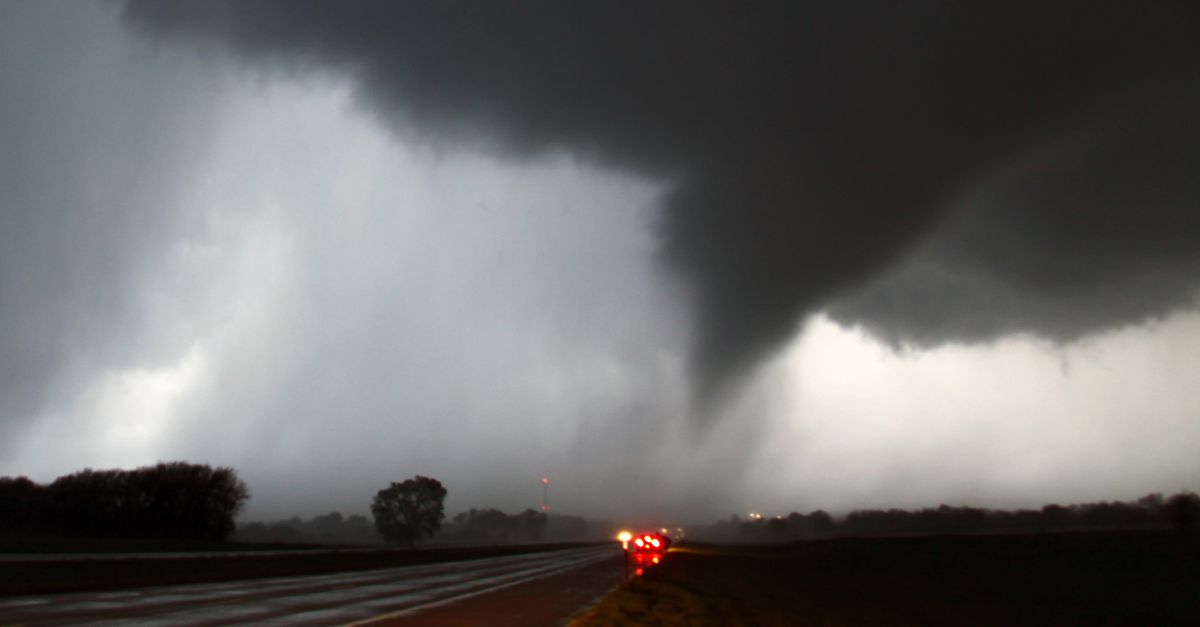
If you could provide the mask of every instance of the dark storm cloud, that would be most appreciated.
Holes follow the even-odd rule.
[[[1085,135],[1064,138],[1059,145],[995,175],[962,200],[956,214],[900,265],[845,295],[831,306],[831,314],[844,321],[858,322],[893,344],[930,344],[952,340],[970,342],[1028,330],[1063,343],[1111,328],[1152,320],[1196,303],[1200,261],[1197,246],[1200,224],[1200,127],[1195,120],[1196,97],[1168,99],[1158,106],[1104,115],[1084,127]]]
[[[698,310],[692,356],[693,386],[709,395],[732,383],[793,334],[802,315],[831,304],[835,316],[903,342],[973,341],[1021,330],[1065,339],[1188,304],[1197,262],[1196,187],[1197,11],[1188,3],[1057,2],[1053,3],[784,3],[414,2],[300,3],[281,1],[129,2],[125,16],[140,30],[226,43],[252,61],[337,68],[356,76],[363,99],[400,132],[526,156],[559,149],[673,182],[660,223],[664,259],[689,282]]]

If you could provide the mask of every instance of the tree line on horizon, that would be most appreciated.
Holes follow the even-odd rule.
[[[225,541],[296,544],[374,545],[389,543],[410,547],[427,539],[440,544],[506,544],[547,541],[548,536],[562,541],[595,537],[599,528],[576,516],[552,516],[530,509],[512,515],[492,508],[470,509],[445,522],[443,507],[446,491],[438,480],[420,475],[380,490],[371,504],[373,522],[363,515],[344,516],[337,511],[305,521],[298,517],[270,523],[234,523],[250,493],[233,469],[176,461],[128,470],[95,470],[90,468],[58,478],[44,486],[24,477],[0,477],[0,535],[19,538],[45,537]]]
[[[533,543],[543,541],[548,523],[548,517],[546,513],[529,508],[519,513],[511,515],[499,510],[490,508],[472,509],[456,515],[437,538],[449,542],[484,544]]]
[[[494,508],[470,509],[457,515],[449,521],[445,521],[444,506],[447,489],[438,479],[417,475],[400,482],[393,482],[377,492],[370,505],[373,525],[362,515],[344,516],[337,511],[305,521],[297,517],[272,523],[250,522],[238,526],[234,539],[241,542],[270,543],[367,545],[387,543],[410,548],[426,540],[440,544],[504,544],[593,539],[601,539],[607,534],[578,516],[549,515],[530,508],[516,514],[509,514]]]
[[[820,510],[807,514],[793,512],[785,516],[763,517],[744,520],[736,514],[712,525],[689,530],[689,537],[710,540],[770,542],[843,536],[907,535],[930,534],[1087,531],[1092,530],[1175,530],[1181,533],[1194,533],[1200,521],[1200,497],[1191,492],[1182,492],[1167,498],[1160,494],[1151,494],[1131,502],[1102,502],[1067,505],[1049,504],[1040,509],[999,510],[971,507],[953,507],[945,505],[917,510],[890,509],[886,510],[854,510],[839,520]]]
[[[437,541],[453,544],[507,544],[545,541],[550,520],[546,512],[539,512],[530,508],[512,515],[490,508],[470,510],[459,514],[444,528],[444,502],[447,492],[445,486],[435,478],[417,475],[402,482],[393,482],[377,493],[370,506],[376,529],[387,543],[413,548],[419,542],[436,537]],[[583,519],[575,517],[560,518],[564,525],[556,525],[558,532],[585,531],[589,528]]]
[[[13,534],[91,538],[124,538],[223,541],[235,528],[234,518],[249,497],[248,489],[233,469],[176,461],[128,470],[85,470],[60,477],[48,485],[39,484],[25,477],[0,477],[0,532]]]
[[[231,537],[234,542],[255,543],[349,545],[382,545],[384,540],[372,523],[367,517],[359,514],[344,516],[341,512],[333,511],[327,514],[315,516],[307,521],[296,515],[288,519],[265,522],[261,521],[242,522],[238,524]]]
[[[531,508],[515,514],[492,508],[472,508],[444,521],[440,528],[429,538],[429,543],[474,545],[491,544],[510,544],[563,541],[602,540],[608,538],[608,525],[593,523],[579,516],[541,513]],[[383,545],[385,541],[368,517],[358,514],[347,515],[335,511],[305,520],[298,516],[274,521],[251,521],[239,523],[231,538],[236,542],[258,543],[353,545]]]

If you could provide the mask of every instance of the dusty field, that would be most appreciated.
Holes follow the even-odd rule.
[[[947,537],[844,539],[765,546],[684,546],[670,552],[662,564],[613,593],[573,626],[636,625],[1200,625],[1200,543],[1166,534],[1091,533],[1066,535],[951,536]]]

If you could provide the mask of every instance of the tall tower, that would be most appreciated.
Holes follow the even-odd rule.
[[[551,479],[547,476],[543,476],[541,481],[543,486],[543,498],[541,508],[542,513],[548,513],[550,507],[548,497],[548,487]]]

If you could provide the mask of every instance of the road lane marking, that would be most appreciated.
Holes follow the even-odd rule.
[[[267,596],[276,601],[289,598],[302,601],[312,597],[327,597],[343,593],[343,603],[376,599],[384,595],[386,589],[417,591],[468,578],[491,578],[511,572],[543,567],[592,553],[596,547],[587,547],[480,559],[398,567],[353,573],[295,576],[268,579],[171,586],[113,593],[75,593],[47,598],[19,598],[0,601],[0,615],[6,610],[14,614],[9,619],[24,615],[39,605],[49,612],[40,612],[35,620],[53,620],[81,612],[99,612],[93,619],[111,620],[121,615],[137,616],[126,612],[142,611],[141,617],[170,615],[182,610],[251,602]]]
[[[467,599],[551,576],[588,565],[610,559],[610,555],[598,556],[593,557],[568,564],[564,566],[542,571],[532,576],[520,578],[512,581],[437,600],[369,618],[342,624],[341,627],[355,627],[398,618],[434,608],[458,602]]]
[[[77,621],[125,624],[131,621],[148,624],[181,624],[197,618],[222,620],[214,615],[237,621],[274,617],[277,621],[313,612],[342,615],[342,620],[361,618],[371,622],[370,614],[396,607],[402,596],[419,605],[402,609],[414,611],[535,580],[605,559],[599,552],[602,547],[588,547],[461,561],[399,567],[358,573],[345,573],[173,586],[96,594],[79,593],[41,598],[12,598],[0,602],[0,623]],[[470,592],[438,600],[437,590],[453,591],[469,588]]]

